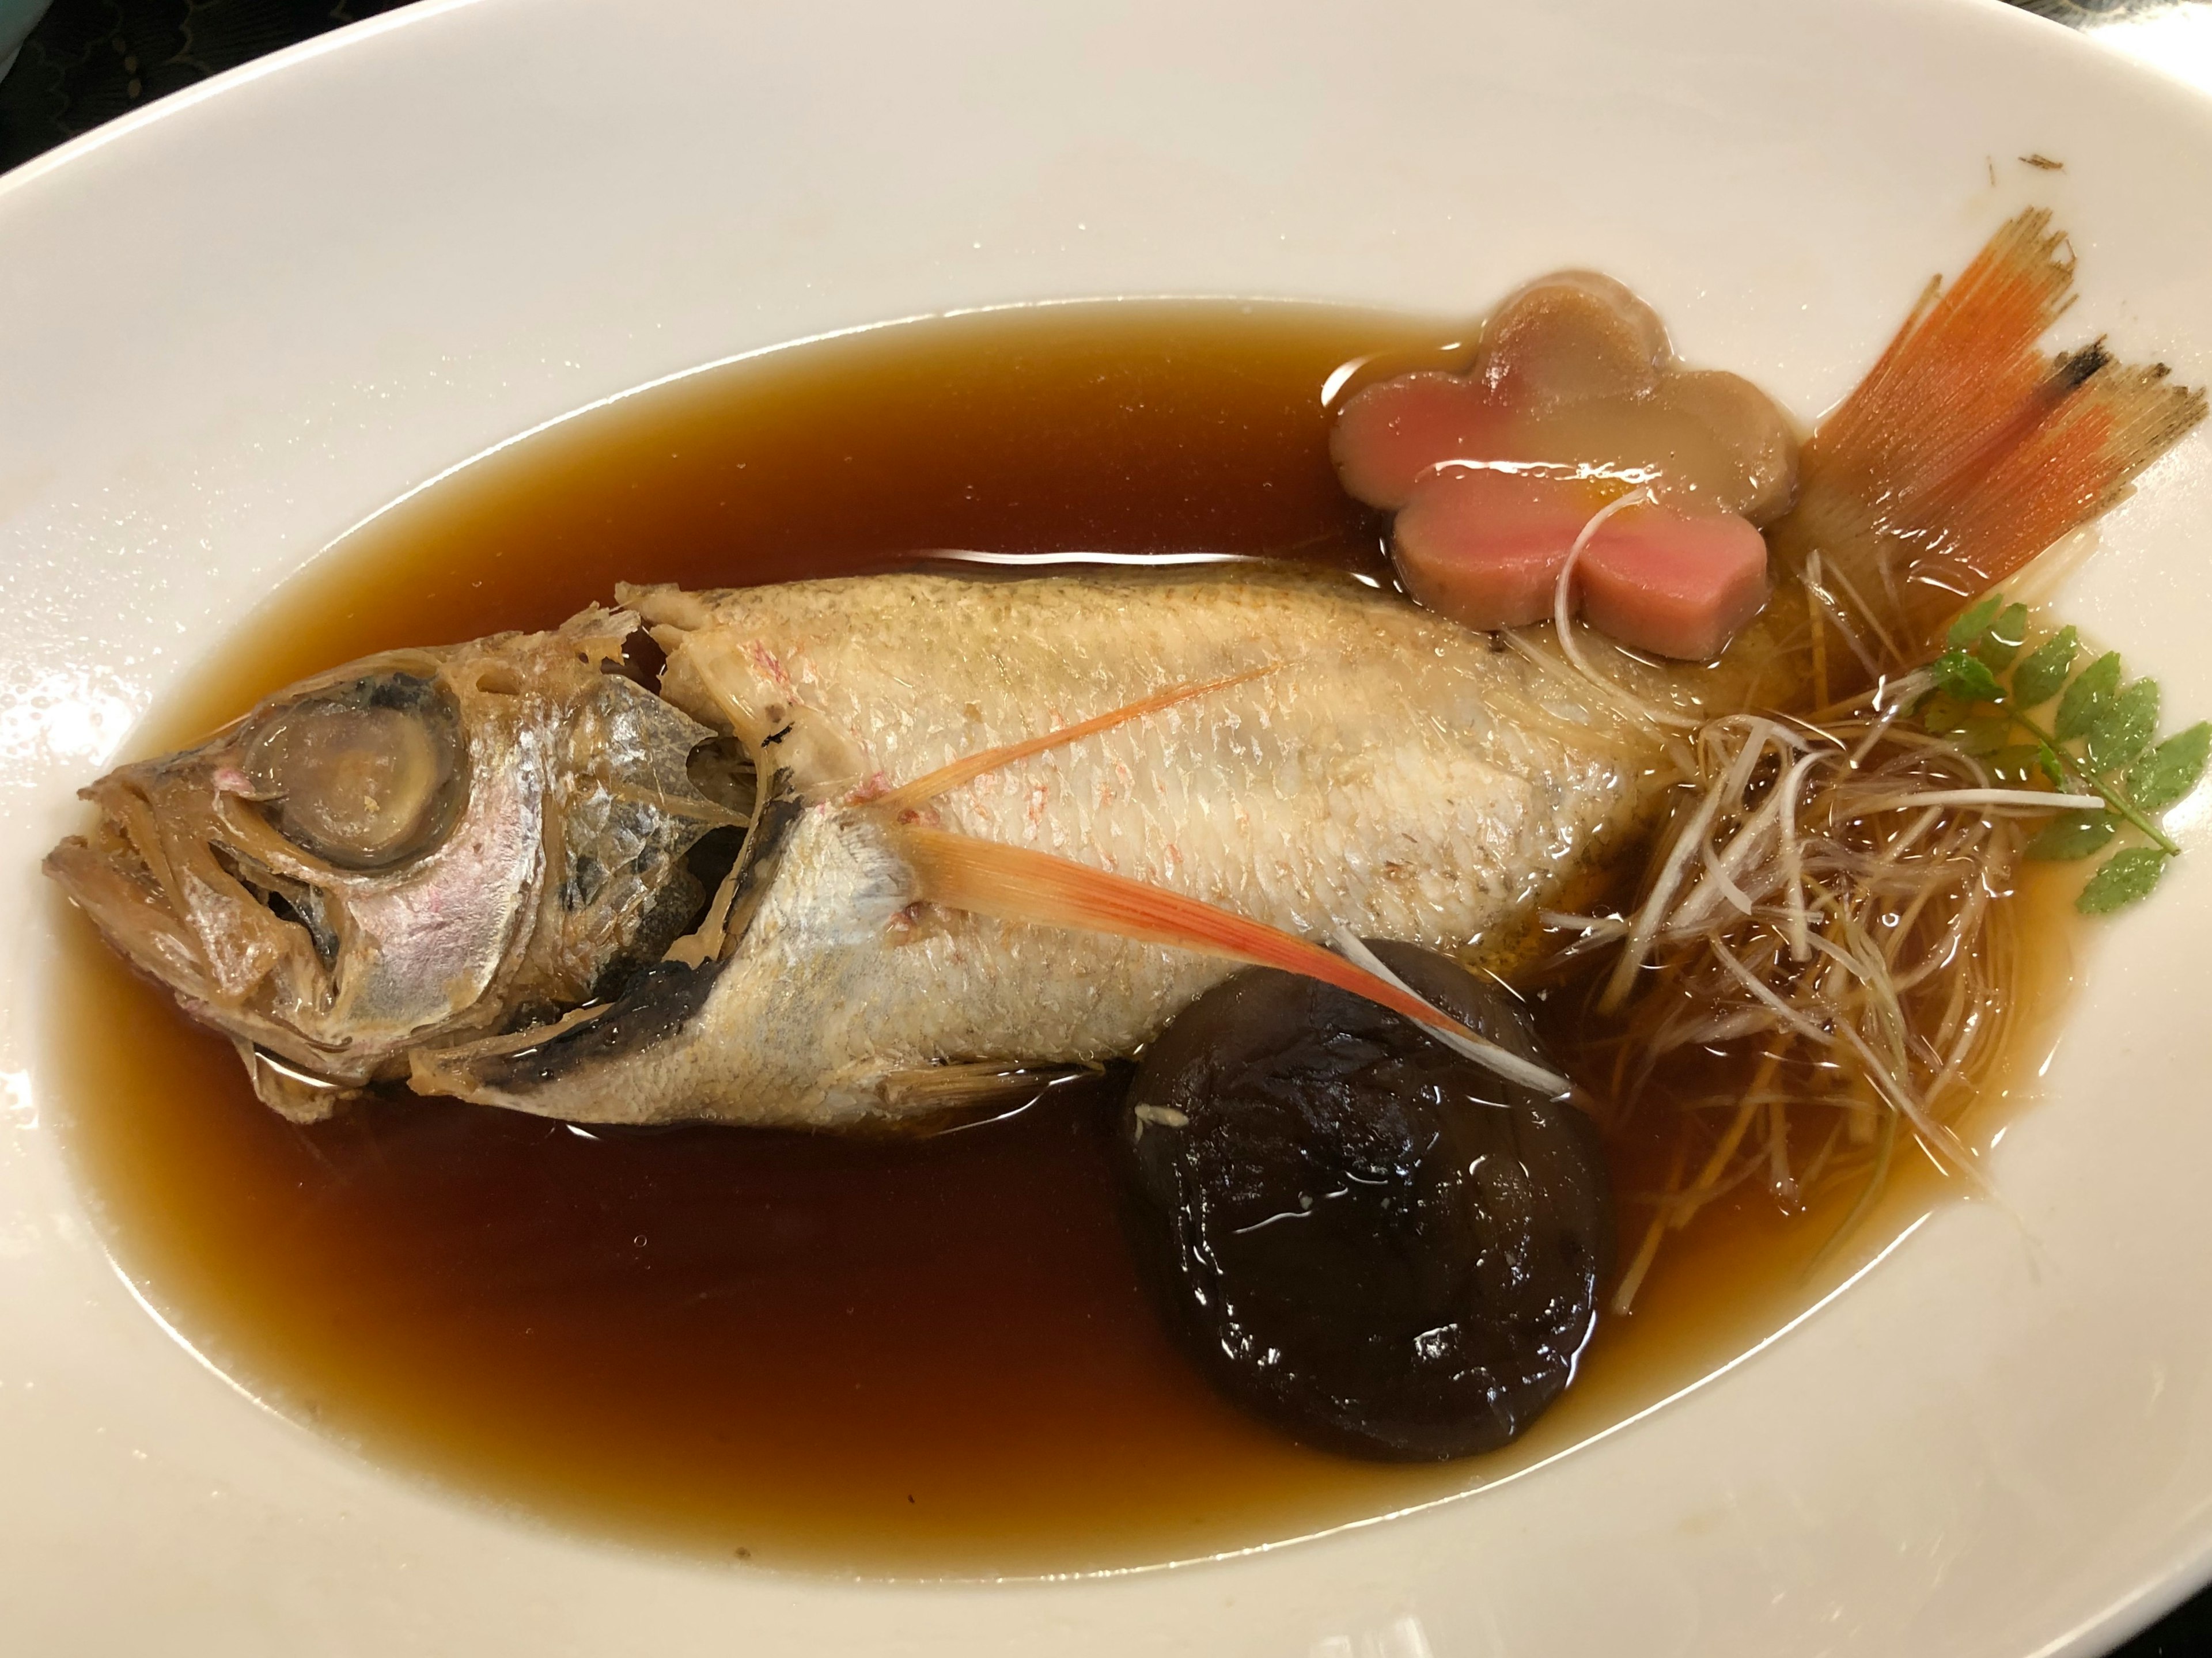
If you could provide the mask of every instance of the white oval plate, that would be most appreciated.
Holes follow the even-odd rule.
[[[1130,0],[1110,7],[483,0],[421,6],[265,61],[98,133],[0,182],[0,1621],[11,1651],[255,1654],[844,1652],[1278,1655],[2019,1655],[2095,1651],[2192,1586],[2212,1553],[2212,1261],[2197,1217],[2212,1151],[2200,992],[2212,856],[2185,857],[2156,902],[2117,926],[2070,1023],[2047,1104],[2020,1120],[1994,1164],[2018,1221],[1986,1205],[1945,1208],[1847,1293],[1728,1375],[1536,1474],[1424,1514],[1230,1562],[1090,1582],[897,1588],[717,1570],[556,1534],[400,1479],[263,1412],[194,1362],[112,1272],[58,1154],[40,1067],[37,989],[52,920],[33,865],[137,718],[279,580],[360,517],[472,453],[591,400],[706,361],[830,330],[945,308],[1081,295],[1242,293],[1467,312],[1543,269],[1601,264],[1653,299],[1690,357],[1746,371],[1809,415],[1846,388],[1922,283],[2030,200],[2057,206],[2082,257],[2081,330],[2212,378],[2212,106],[1994,0],[1534,0],[1327,6],[1279,0]],[[2178,714],[2212,713],[2212,625],[2199,528],[2212,513],[2212,440],[2197,434],[2112,521],[2071,612],[2162,676]]]

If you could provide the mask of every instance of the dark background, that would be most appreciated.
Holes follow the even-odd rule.
[[[152,100],[296,41],[394,9],[406,0],[56,0],[0,86],[0,172]],[[2121,1649],[2113,1658],[2195,1658],[2212,1654],[2212,1591],[2207,1591]],[[2173,0],[2011,0],[2024,9],[2084,29],[2133,13],[2169,9]]]
[[[0,87],[0,171],[167,94],[310,36],[394,9],[404,0],[55,0]]]

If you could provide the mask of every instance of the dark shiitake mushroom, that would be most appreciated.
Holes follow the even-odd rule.
[[[1185,1011],[1145,1056],[1123,1106],[1121,1129],[1130,1235],[1145,1277],[1173,1330],[1223,1392],[1304,1442],[1375,1458],[1436,1461],[1491,1449],[1514,1438],[1565,1388],[1594,1324],[1599,1283],[1612,1264],[1613,1221],[1595,1130],[1578,1108],[1507,1082],[1437,1043],[1407,1019],[1337,989],[1273,969],[1251,969],[1228,980]],[[1376,943],[1375,952],[1415,990],[1493,1042],[1543,1063],[1534,1030],[1510,996],[1446,957],[1407,945]]]

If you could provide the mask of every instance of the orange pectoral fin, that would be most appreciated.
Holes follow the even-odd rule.
[[[893,789],[878,798],[874,805],[894,812],[914,809],[977,777],[1018,760],[1064,745],[1217,690],[1239,684],[1273,672],[1279,665],[1272,664],[1212,680],[1176,686],[1079,723],[1009,744],[980,750]]]
[[[902,824],[892,830],[893,841],[914,872],[918,896],[941,906],[1007,921],[1058,926],[1204,953],[1299,975],[1360,996],[1419,1023],[1464,1055],[1526,1085],[1565,1094],[1566,1081],[1483,1039],[1407,988],[1310,941],[1196,899],[1047,853],[914,824]]]

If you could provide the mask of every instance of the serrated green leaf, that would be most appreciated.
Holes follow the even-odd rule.
[[[1953,623],[1948,633],[1948,641],[1954,648],[1968,649],[1978,642],[1999,614],[2004,604],[2001,594],[1992,593],[1972,604]]]
[[[2203,722],[2165,740],[2131,769],[2126,780],[2127,793],[2137,808],[2152,812],[2162,811],[2180,801],[2194,789],[2204,772],[2209,755],[2212,755],[2212,722]]]
[[[1930,668],[1938,687],[1953,698],[1969,703],[1995,701],[2002,695],[2002,687],[1987,665],[1962,648],[1954,647],[1942,653]]]
[[[2087,751],[2090,763],[2097,772],[2109,772],[2127,765],[2142,753],[2156,729],[2160,700],[2159,688],[2155,681],[2147,678],[2134,682],[2120,691],[2088,732]]]
[[[1967,706],[1940,690],[1933,690],[1922,699],[1914,714],[1925,730],[1935,735],[1947,735],[1961,729],[1972,714]]]
[[[2026,849],[2026,857],[2047,861],[2068,861],[2088,856],[2107,845],[2119,829],[2118,820],[2107,811],[2068,812],[2057,817],[2030,839]]]
[[[2031,786],[2042,780],[2045,774],[2039,762],[2042,745],[2036,744],[2007,744],[1992,751],[1986,762],[1994,786],[2014,788]]]
[[[1948,738],[1965,752],[1978,756],[1990,754],[2006,746],[2013,727],[2009,716],[2002,713],[1987,714],[1975,712],[1971,706],[1938,691],[1923,700],[1919,708],[1920,723],[1932,735]]]
[[[2065,772],[2056,752],[2046,744],[2039,744],[2037,747],[2037,763],[2044,776],[2055,786],[2063,786],[2065,780]]]
[[[1971,715],[1961,730],[1954,734],[1954,740],[1967,753],[1978,756],[1992,756],[2005,747],[2012,734],[2012,722],[2008,715],[1999,714]]]
[[[2001,672],[2013,662],[2025,641],[2029,612],[2025,605],[2016,604],[2003,609],[1990,626],[1975,648],[1977,657],[1994,671]]]
[[[2096,871],[2076,899],[2076,909],[2086,914],[2106,914],[2142,900],[2154,888],[2168,860],[2166,853],[2155,847],[2135,847],[2116,853]]]
[[[2063,685],[2079,647],[2078,630],[2069,625],[2032,651],[2013,675],[2012,700],[2021,709],[2033,709],[2057,695]]]
[[[2118,689],[2121,671],[2120,658],[2117,653],[2108,653],[2096,659],[2066,688],[2055,718],[2054,732],[2062,742],[2082,736],[2102,715]]]

